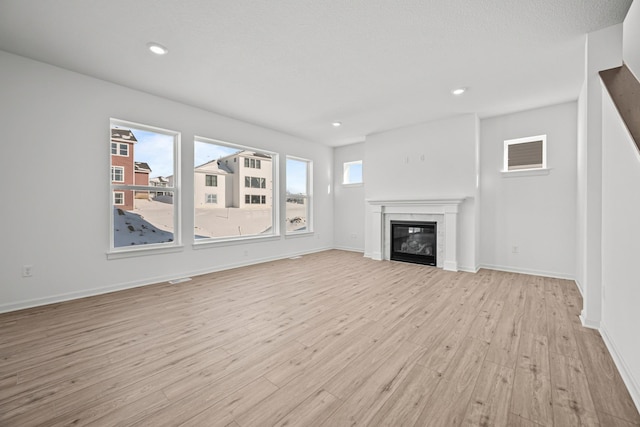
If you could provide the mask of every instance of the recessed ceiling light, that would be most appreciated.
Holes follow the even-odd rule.
[[[153,42],[147,44],[148,47],[151,52],[157,55],[164,55],[168,53],[168,49],[165,47],[157,43]]]
[[[337,127],[339,127],[343,124],[341,123],[342,122],[336,121],[332,123],[332,126]]]
[[[463,94],[468,89],[463,87],[461,88],[457,88],[453,90],[452,89],[452,94],[458,96]]]

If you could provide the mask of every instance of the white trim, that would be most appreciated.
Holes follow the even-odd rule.
[[[343,162],[343,176],[341,184],[345,186],[354,185],[363,185],[364,179],[363,160],[357,160],[351,161]],[[360,164],[362,171],[362,180],[358,182],[346,182],[350,174],[350,165]]]
[[[113,126],[162,134],[173,138],[173,186],[163,187],[162,191],[166,193],[173,193],[172,199],[173,209],[173,241],[159,244],[142,245],[134,247],[115,247],[114,236],[114,222],[113,211],[114,207],[112,193],[117,190],[128,191],[140,191],[157,192],[157,187],[151,184],[145,186],[135,185],[135,182],[130,185],[119,182],[115,183],[110,178],[109,227],[109,247],[107,253],[107,259],[117,259],[129,256],[138,256],[150,254],[163,253],[167,248],[171,252],[175,250],[181,250],[182,246],[181,214],[182,206],[180,189],[181,165],[181,132],[122,120],[114,118],[109,118],[109,141],[111,141],[111,130]],[[122,167],[111,165],[111,155],[107,156],[111,167]],[[109,154],[112,151],[109,144]],[[128,155],[131,156],[131,150]]]
[[[489,264],[480,264],[478,268],[483,268],[500,271],[515,273],[524,274],[554,278],[570,280],[575,280],[574,276],[570,274],[555,272],[533,269],[505,266]]]
[[[113,196],[113,206],[121,206],[125,204],[125,192],[123,191],[115,191],[115,190],[112,192]],[[122,203],[116,203],[116,195],[118,194],[122,196]]]
[[[506,140],[504,141],[503,162],[503,171],[509,171],[508,158],[508,150],[511,145],[515,145],[520,144],[533,142],[542,141],[542,165],[540,168],[522,169],[519,170],[526,170],[547,169],[547,135],[545,134],[541,135]]]
[[[583,327],[591,329],[599,330],[600,328],[600,322],[595,322],[588,319],[587,319],[583,308],[580,315],[579,314],[579,318]]]
[[[503,178],[527,177],[530,176],[540,176],[549,175],[552,169],[550,168],[539,168],[537,169],[527,169],[507,171],[503,170],[499,172],[501,172]]]
[[[181,278],[201,275],[206,274],[273,261],[325,251],[333,249],[330,247],[324,247],[306,251],[297,251],[279,255],[255,259],[208,268],[189,271],[128,282],[97,288],[54,295],[48,297],[31,299],[7,304],[0,304],[0,313],[8,312],[35,307],[93,296],[139,287],[162,283]]]
[[[367,258],[371,258],[370,257],[365,255],[364,253],[364,249],[360,248],[356,248],[344,246],[334,246],[333,249],[338,250],[346,251],[351,252],[359,253],[363,254],[363,257]]]
[[[281,236],[279,235],[265,235],[255,234],[257,235],[235,236],[215,238],[206,238],[194,239],[194,243],[192,245],[193,249],[203,249],[211,247],[224,246],[229,246],[243,244],[247,242],[264,241],[271,241],[280,240]]]
[[[286,186],[286,179],[287,175],[286,165],[286,161],[290,159],[294,161],[302,162],[306,164],[306,194],[304,195],[306,208],[306,230],[297,232],[294,231],[290,232],[286,231],[286,225],[285,228],[285,236],[313,234],[314,229],[313,222],[313,161],[309,159],[287,155],[285,157],[285,188]],[[285,197],[285,214],[283,219],[286,223],[286,194]]]
[[[239,155],[241,151],[250,151],[267,154],[271,156],[271,160],[272,175],[271,180],[272,186],[271,193],[266,192],[265,196],[271,195],[272,224],[271,225],[272,233],[266,236],[256,234],[248,236],[227,236],[219,238],[215,238],[195,239],[195,229],[192,235],[194,239],[193,248],[199,247],[214,246],[221,243],[227,244],[231,241],[236,240],[240,242],[253,238],[261,239],[273,237],[280,238],[280,209],[279,205],[280,197],[279,178],[280,164],[280,154],[274,151],[233,143],[227,141],[195,135],[194,136],[194,151],[196,142],[218,145],[239,150],[235,153],[224,157],[238,155],[238,159],[249,158],[244,156]],[[239,196],[238,204],[241,206],[246,205],[243,189],[245,189],[243,179],[244,175],[239,174],[238,178]],[[268,201],[265,197],[265,203],[253,204],[249,203],[248,206],[269,206]],[[244,165],[238,165],[238,171],[246,167]],[[195,208],[192,213],[195,222]],[[267,190],[259,187],[257,190]],[[265,159],[261,159],[261,170],[262,168],[262,161]],[[253,193],[249,195],[261,195]],[[248,169],[259,169],[253,167]],[[195,194],[195,185],[193,190]]]
[[[122,166],[115,166],[111,165],[111,182],[114,183],[124,183],[125,181],[125,168]],[[122,179],[118,180],[117,180],[113,178],[117,175],[114,172],[118,170],[120,170]]]
[[[640,411],[640,385],[633,376],[630,369],[621,355],[613,341],[612,341],[605,324],[601,324],[600,333],[607,348],[621,376],[638,411]]]

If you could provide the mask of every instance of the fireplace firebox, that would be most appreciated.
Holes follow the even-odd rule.
[[[391,236],[390,259],[393,260],[436,266],[436,260],[437,244],[436,239],[436,222],[395,221],[391,221]]]

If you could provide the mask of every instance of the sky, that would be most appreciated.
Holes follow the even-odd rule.
[[[150,178],[161,176],[166,177],[174,174],[173,165],[173,136],[154,132],[130,128],[138,142],[136,142],[134,150],[134,161],[147,163],[152,170]],[[242,149],[211,143],[196,141],[194,145],[194,166],[198,166],[213,160],[242,151]],[[286,166],[287,178],[286,191],[294,194],[305,193],[307,176],[306,172],[307,162],[287,158]]]

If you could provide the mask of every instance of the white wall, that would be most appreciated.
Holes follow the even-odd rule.
[[[3,140],[0,170],[3,186],[3,255],[0,260],[0,311],[4,311],[154,282],[333,247],[333,197],[326,192],[332,173],[332,149],[273,131],[224,117],[185,105],[54,67],[0,51],[0,116]],[[310,159],[314,162],[315,234],[303,237],[280,238],[254,243],[193,249],[193,217],[193,140],[195,135],[223,140],[280,153],[280,188],[284,195],[285,155],[292,155]],[[184,173],[182,207],[184,246],[179,252],[113,260],[107,260],[106,253],[109,247],[109,117],[121,119],[182,132],[182,169]],[[33,265],[33,277],[21,278],[21,269],[24,264]],[[283,196],[280,208],[285,209]]]
[[[638,330],[640,323],[640,311],[637,306],[640,301],[639,273],[637,268],[638,256],[640,252],[640,223],[637,216],[640,211],[640,155],[631,136],[621,119],[605,89],[603,96],[603,159],[602,182],[602,315],[600,330],[635,401],[636,405],[640,408],[640,342]]]
[[[623,23],[623,53],[624,61],[632,71],[636,77],[640,79],[640,1],[637,0],[632,3]]]
[[[480,161],[481,176],[480,195],[480,265],[491,268],[557,277],[573,278],[575,273],[576,215],[576,181],[577,105],[572,102],[481,120]],[[548,175],[536,176],[518,176],[502,174],[504,146],[504,140],[538,135],[547,134],[547,164],[551,170]],[[513,246],[518,246],[518,253],[513,253]]]
[[[463,270],[475,271],[477,266],[476,255],[476,222],[475,213],[477,186],[476,152],[477,148],[477,119],[475,115],[468,114],[448,119],[406,127],[368,136],[365,145],[366,164],[364,174],[366,199],[381,199],[469,197],[461,206],[458,217],[458,267]],[[371,254],[370,241],[365,241],[365,254]],[[368,214],[365,229],[370,230],[370,215]]]
[[[582,121],[578,123],[581,133],[578,150],[580,163],[578,167],[578,198],[581,209],[577,211],[576,222],[580,228],[579,232],[584,238],[579,239],[576,251],[582,259],[577,263],[583,269],[578,273],[579,287],[583,293],[584,300],[581,318],[583,325],[598,329],[601,316],[601,295],[602,273],[601,265],[602,207],[602,95],[599,71],[619,66],[622,62],[622,23],[598,31],[587,34],[585,50],[585,84],[580,96],[579,104],[581,111],[578,116]]]
[[[366,181],[361,185],[342,185],[342,178],[343,164],[350,161],[363,160],[363,168],[367,168],[369,163],[364,159],[365,149],[365,143],[358,143],[334,148],[334,176],[333,183],[334,205],[334,244],[336,248],[360,252],[364,252],[364,232],[365,202],[364,198]]]

